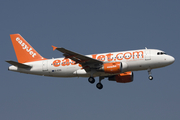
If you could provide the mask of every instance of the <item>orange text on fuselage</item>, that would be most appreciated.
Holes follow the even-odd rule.
[[[144,58],[144,52],[142,51],[134,51],[132,52],[117,53],[115,54],[111,53],[99,55],[97,54],[92,55],[92,58],[102,61],[110,61],[108,62],[112,61],[116,61],[117,59],[117,61],[121,60],[125,59],[123,60],[128,60],[133,59],[133,60],[135,59]],[[54,60],[52,64],[54,67],[59,67],[60,65],[63,66],[76,65],[77,63],[75,61],[65,58],[62,60]],[[78,65],[81,67],[82,67],[80,64]]]
[[[92,58],[102,61],[110,61],[123,60],[123,59],[127,60],[132,59],[136,59],[140,58],[141,55],[141,58],[144,58],[144,52],[142,51],[135,51],[133,52],[128,52],[122,53],[118,53],[114,55],[115,54],[109,53],[104,55],[100,55],[96,54],[92,55]]]

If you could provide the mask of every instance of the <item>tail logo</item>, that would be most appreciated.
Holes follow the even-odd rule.
[[[23,50],[27,50],[25,51],[27,52],[34,58],[36,55],[37,54],[32,51],[33,50],[30,46],[30,48],[18,37],[17,36],[16,40],[22,47]]]

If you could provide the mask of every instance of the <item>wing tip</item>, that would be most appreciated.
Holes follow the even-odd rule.
[[[58,48],[52,45],[53,49],[53,51],[57,49]]]

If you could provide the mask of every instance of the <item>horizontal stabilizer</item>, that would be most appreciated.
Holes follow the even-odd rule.
[[[27,65],[13,61],[5,61],[8,63],[17,67],[24,68],[31,68],[32,66]]]

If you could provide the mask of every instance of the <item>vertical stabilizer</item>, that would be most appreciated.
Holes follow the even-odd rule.
[[[12,34],[10,35],[12,42],[13,46],[15,51],[18,62],[21,63],[31,62],[34,61],[44,60],[46,59],[42,57],[29,43],[19,34]]]

